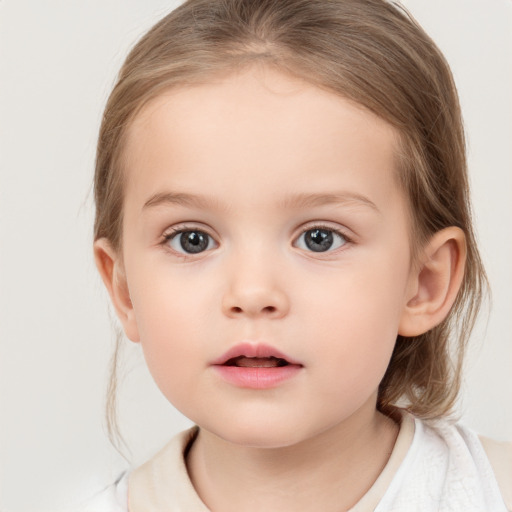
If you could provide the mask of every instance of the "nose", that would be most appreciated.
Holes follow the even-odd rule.
[[[282,318],[288,314],[290,306],[289,298],[283,287],[282,278],[278,278],[279,269],[269,262],[265,264],[261,259],[259,262],[253,261],[252,264],[248,262],[243,263],[234,261],[232,265],[228,283],[222,301],[222,309],[224,314],[232,318],[248,317],[253,318],[270,318],[275,319]]]

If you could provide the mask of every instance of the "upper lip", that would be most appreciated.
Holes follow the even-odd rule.
[[[212,365],[223,365],[228,361],[237,357],[260,358],[268,358],[272,357],[285,360],[289,364],[302,366],[302,364],[275,348],[269,345],[258,343],[243,342],[232,347],[219,357],[212,362]]]

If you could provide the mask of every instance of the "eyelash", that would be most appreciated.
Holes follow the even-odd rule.
[[[169,242],[173,240],[181,234],[187,232],[196,232],[204,234],[218,246],[218,245],[213,236],[208,233],[208,231],[203,228],[192,225],[190,226],[182,226],[170,228],[170,232],[164,234],[161,244],[162,246],[166,246],[177,256],[184,259],[188,259],[194,257],[195,253],[189,253],[177,251],[169,247]],[[301,229],[300,234],[294,238],[293,246],[302,236],[309,231],[318,230],[322,230],[331,232],[336,236],[341,237],[344,241],[342,247],[348,244],[353,244],[353,240],[351,236],[348,236],[344,230],[323,224],[319,223],[314,225],[314,223]],[[337,248],[332,251],[329,250],[316,252],[312,250],[305,252],[311,252],[320,255],[326,253],[336,252],[339,248]],[[212,249],[207,249],[204,250],[197,253],[198,255],[203,254]]]
[[[215,241],[213,236],[208,233],[204,228],[195,226],[194,225],[190,226],[170,227],[170,232],[164,233],[163,238],[161,245],[166,247],[173,252],[176,256],[184,259],[188,259],[196,255],[192,253],[181,252],[173,249],[169,246],[169,242],[173,240],[183,233],[190,232],[195,232],[204,234],[217,245],[219,245]],[[199,255],[208,252],[208,249],[197,253],[195,253]]]
[[[314,254],[316,257],[329,256],[336,253],[341,250],[345,250],[347,245],[354,243],[352,237],[346,234],[346,231],[342,230],[339,228],[319,223],[313,223],[302,228],[300,233],[294,240],[294,244],[296,247],[297,242],[307,233],[311,231],[318,230],[330,232],[335,236],[339,237],[345,241],[340,246],[333,249],[330,248],[325,251],[315,251],[311,248],[307,249],[301,249],[310,254]]]

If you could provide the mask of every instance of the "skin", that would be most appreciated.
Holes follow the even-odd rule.
[[[408,204],[396,180],[396,133],[384,120],[340,97],[261,66],[205,84],[171,91],[150,102],[130,126],[124,157],[126,178],[122,254],[116,253],[105,239],[95,242],[96,261],[128,338],[141,343],[149,369],[166,398],[202,429],[186,460],[190,476],[201,498],[212,511],[344,510],[355,504],[374,482],[387,461],[398,432],[397,424],[376,410],[377,389],[387,367],[398,334],[417,335],[443,320],[455,297],[463,273],[464,235],[454,227],[437,234],[423,251],[420,264],[412,263]],[[224,381],[211,363],[240,341],[273,346],[302,365],[296,376],[271,389],[244,389]],[[210,236],[208,249],[196,254],[184,254],[178,236],[168,241],[174,230],[198,230]],[[335,232],[333,249],[316,253],[306,246],[304,233],[317,226]]]

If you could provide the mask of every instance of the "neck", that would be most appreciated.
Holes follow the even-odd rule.
[[[232,512],[237,511],[251,512],[293,510],[297,512],[307,512],[311,511],[336,512],[349,509],[364,495],[378,477],[385,465],[393,448],[398,431],[397,424],[374,409],[370,412],[363,410],[346,422],[292,446],[276,448],[256,448],[230,443],[205,430],[201,430],[188,455],[187,464],[191,479],[199,495],[212,512]]]

